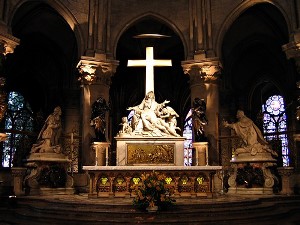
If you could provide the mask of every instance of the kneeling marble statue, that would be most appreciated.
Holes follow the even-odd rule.
[[[239,137],[243,140],[244,146],[240,147],[235,150],[235,153],[237,156],[242,153],[248,153],[252,156],[254,156],[258,154],[259,153],[270,153],[272,156],[277,157],[278,155],[277,153],[269,148],[268,143],[264,138],[261,132],[257,126],[255,125],[253,121],[246,116],[242,110],[238,110],[237,113],[236,117],[238,120],[238,122],[230,124],[226,121],[223,121],[223,126],[228,127],[234,130]]]
[[[31,153],[61,153],[61,145],[59,144],[59,140],[61,136],[62,132],[61,119],[61,109],[60,107],[56,107],[53,113],[49,115],[44,124],[43,127],[40,132],[37,139],[37,143],[32,145]]]

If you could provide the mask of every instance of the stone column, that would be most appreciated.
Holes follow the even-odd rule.
[[[205,126],[205,135],[208,139],[209,143],[209,160],[214,164],[219,164],[218,153],[218,123],[219,103],[219,93],[218,76],[220,73],[221,66],[218,58],[206,58],[204,59],[198,59],[186,61],[182,62],[182,66],[185,74],[189,74],[190,78],[191,102],[196,98],[204,99],[206,103],[206,114],[208,121],[208,125]]]
[[[285,52],[287,59],[289,59],[294,60],[294,61],[298,75],[296,76],[295,74],[297,81],[295,85],[298,88],[295,92],[295,96],[293,96],[296,102],[294,107],[295,107],[292,111],[296,110],[296,115],[292,114],[291,113],[292,121],[294,121],[294,127],[295,131],[300,129],[300,125],[299,120],[300,122],[300,81],[299,77],[300,73],[300,30],[296,30],[291,36],[290,34],[290,42],[282,46],[282,50]],[[296,172],[298,170],[300,165],[299,154],[297,150],[297,147],[296,148],[291,150],[290,154],[291,158],[291,163],[295,168]],[[297,139],[294,138],[295,144],[295,146],[297,146]],[[298,134],[295,135],[298,136]]]
[[[90,150],[90,146],[92,139],[95,135],[93,130],[90,125],[91,109],[92,104],[100,97],[104,98],[109,103],[109,90],[111,81],[111,77],[115,72],[116,68],[118,65],[118,61],[106,59],[106,55],[102,54],[95,57],[90,57],[82,56],[78,66],[81,76],[79,79],[81,81],[82,93],[81,99],[82,105],[82,149],[83,165],[92,165],[93,161],[94,154]],[[107,112],[106,117],[106,131],[110,131],[109,130],[109,117]],[[106,132],[106,137],[108,141],[110,137],[108,133]]]
[[[16,38],[9,34],[0,27],[0,77],[0,121],[4,118],[7,107],[7,98],[5,88],[6,78],[6,74],[4,74],[5,68],[5,63],[6,55],[9,53],[13,53],[15,48],[19,43],[19,39]],[[2,139],[6,137],[6,133],[0,133],[0,139]]]

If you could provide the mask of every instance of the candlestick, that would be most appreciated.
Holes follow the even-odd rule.
[[[108,147],[106,147],[106,166],[108,166]]]
[[[74,137],[73,138],[74,135],[72,131],[71,136],[71,145],[73,145]]]
[[[196,166],[200,165],[199,164],[199,157],[198,148],[197,147],[195,148],[196,152]]]

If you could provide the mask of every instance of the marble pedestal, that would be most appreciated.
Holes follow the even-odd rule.
[[[282,186],[280,194],[285,195],[290,195],[294,194],[294,191],[290,181],[290,176],[294,174],[294,167],[280,167],[276,169],[278,170],[278,172],[281,177],[282,182]]]
[[[108,150],[110,146],[110,143],[108,142],[93,142],[91,146],[91,147],[95,152],[95,166],[108,166]]]
[[[117,141],[117,147],[116,166],[126,166],[124,165],[132,166],[140,166],[144,165],[151,166],[159,165],[174,166],[184,166],[184,151],[183,153],[184,146],[184,142],[185,138],[181,137],[167,137],[169,138],[161,137],[114,137]]]
[[[273,173],[272,175],[271,167],[276,166],[276,159],[273,158],[270,153],[258,153],[254,156],[249,153],[241,153],[235,157],[231,160],[231,164],[233,171],[228,180],[229,187],[228,194],[234,194],[257,195],[273,195],[273,188],[275,180],[277,179]]]
[[[195,166],[208,166],[208,142],[194,142],[193,144],[193,148],[195,148]]]
[[[13,183],[14,193],[16,196],[20,196],[25,195],[25,194],[23,186],[23,181],[27,168],[21,167],[12,167],[11,170],[12,175],[13,179]]]
[[[32,195],[41,195],[64,194],[74,194],[73,183],[73,178],[68,175],[67,171],[70,161],[64,154],[59,153],[32,153],[27,160],[26,166],[29,170],[29,174],[24,178],[24,182],[27,190],[27,194]]]

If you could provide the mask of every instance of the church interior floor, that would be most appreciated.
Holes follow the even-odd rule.
[[[184,198],[177,199],[174,206],[166,210],[160,210],[154,213],[149,213],[145,211],[137,209],[132,205],[132,198],[88,198],[87,194],[71,195],[26,196],[15,198],[2,198],[0,202],[0,225],[18,224],[22,225],[51,224],[55,225],[84,224],[108,224],[112,225],[117,224],[142,224],[187,225],[238,224],[248,224],[263,225],[279,224],[281,225],[300,224],[300,196],[284,196],[280,195],[268,196],[231,196],[227,194],[219,195],[209,199],[199,198]]]

